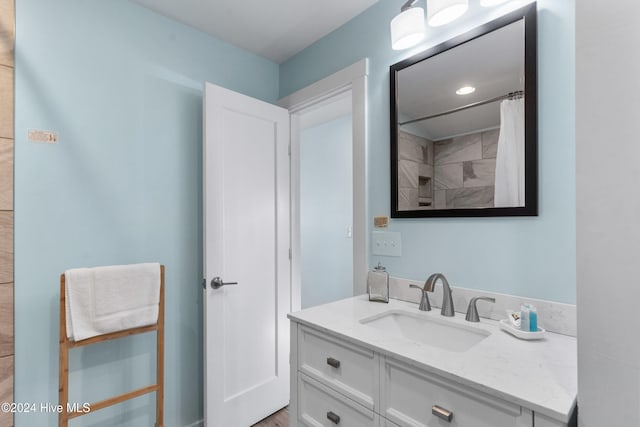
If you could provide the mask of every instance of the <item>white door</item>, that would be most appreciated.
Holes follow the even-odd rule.
[[[204,218],[205,236],[204,261],[206,288],[204,292],[205,366],[205,426],[210,427],[247,427],[287,405],[289,400],[289,324],[286,315],[290,309],[289,162],[289,115],[287,110],[211,84],[206,82],[204,106]],[[215,281],[238,283],[214,288]]]

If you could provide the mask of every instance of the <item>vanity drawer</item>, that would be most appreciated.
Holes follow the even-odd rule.
[[[534,412],[534,425],[537,427],[561,427],[574,426],[578,424],[576,419],[571,420],[567,423],[552,419],[543,415]]]
[[[398,425],[394,423],[383,417],[380,417],[380,426],[383,427],[399,427]]]
[[[324,334],[311,328],[301,327],[299,331],[298,342],[298,367],[299,371],[311,377],[336,390],[360,404],[371,410],[378,410],[379,372],[378,355],[372,351]]]
[[[341,426],[356,427],[379,427],[379,416],[372,411],[345,397],[319,382],[299,372],[298,377],[298,421],[300,425],[316,427],[320,426],[329,427]]]
[[[437,427],[449,425],[459,427],[533,427],[533,413],[517,405],[449,381],[444,378],[405,364],[384,358],[383,366],[381,395],[381,414],[400,427]],[[439,410],[444,417],[448,411],[453,415],[450,422],[433,415],[432,410]]]

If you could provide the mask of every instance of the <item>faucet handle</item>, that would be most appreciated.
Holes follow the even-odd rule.
[[[422,293],[419,309],[421,311],[430,311],[431,307],[427,292],[428,291],[424,288],[414,284],[409,284],[410,288],[412,288],[419,289]]]
[[[489,297],[473,297],[470,301],[468,307],[466,315],[465,320],[471,322],[479,322],[479,315],[477,309],[476,302],[479,300],[487,301],[495,303],[495,298]]]

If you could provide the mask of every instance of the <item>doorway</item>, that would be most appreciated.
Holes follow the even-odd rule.
[[[280,100],[277,104],[289,110],[291,126],[291,228],[292,266],[291,308],[294,312],[305,307],[365,293],[368,264],[368,245],[366,221],[366,92],[368,68],[368,60],[364,59]],[[310,197],[323,191],[308,192],[303,186],[309,184],[322,185],[308,181],[302,168],[309,168],[307,172],[322,169],[322,162],[312,157],[314,148],[321,151],[324,146],[326,162],[349,158],[343,151],[351,149],[350,168],[346,173],[352,176],[345,179],[345,168],[340,173],[343,178],[335,180],[343,183],[342,188],[350,186],[350,201],[339,203],[342,208],[341,213],[327,209],[323,224],[315,222],[313,207],[320,205]],[[321,252],[332,252],[339,245],[342,251],[351,251],[346,262],[332,262],[323,264],[313,247],[305,244],[305,235],[309,239],[318,234],[322,227],[330,227],[334,237],[324,236],[319,247]],[[344,143],[345,128],[351,127],[350,146]],[[342,155],[331,154],[330,147],[341,150]],[[326,163],[323,174],[334,173]],[[337,277],[341,277],[339,285],[330,282]],[[305,162],[306,153],[310,155],[312,162]],[[350,204],[350,211],[345,210],[345,203]],[[336,195],[324,194],[330,199]],[[345,216],[345,212],[351,217],[351,221]],[[334,201],[334,209],[339,204]]]
[[[297,113],[299,122],[299,134],[296,141],[299,145],[299,155],[300,172],[299,176],[300,248],[300,284],[301,308],[306,308],[353,296],[353,191],[352,168],[352,117],[351,110],[352,100],[351,91],[349,90],[326,101]]]

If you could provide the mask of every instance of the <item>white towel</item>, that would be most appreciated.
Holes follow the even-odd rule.
[[[66,330],[68,338],[77,341],[104,334],[153,324],[157,323],[160,292],[160,265],[156,263],[73,269],[65,271],[66,303]]]

